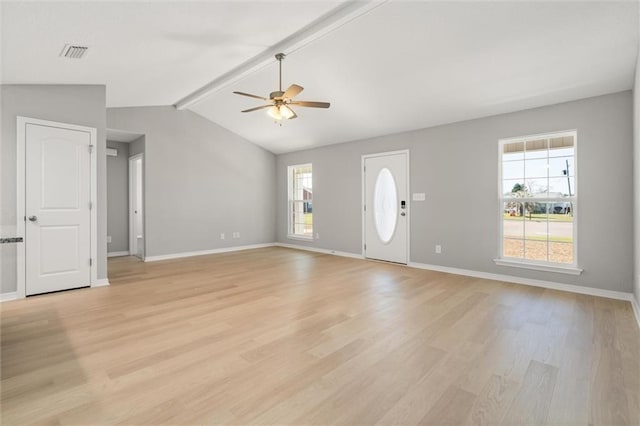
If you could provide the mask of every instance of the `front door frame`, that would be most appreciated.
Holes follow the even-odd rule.
[[[90,214],[90,258],[92,259],[90,267],[90,287],[100,286],[97,276],[97,148],[97,128],[19,116],[17,116],[17,213],[16,222],[17,236],[23,237],[23,243],[17,246],[17,298],[26,298],[26,240],[25,223],[26,219],[25,212],[26,204],[26,124],[31,124],[85,132],[89,133],[91,150],[90,155],[90,201],[91,205]]]
[[[362,243],[362,257],[367,259],[366,252],[366,212],[365,208],[366,202],[366,171],[365,169],[366,159],[371,158],[388,156],[400,154],[406,154],[406,172],[407,192],[406,196],[407,210],[409,216],[407,222],[406,234],[407,265],[411,262],[410,249],[410,227],[412,215],[411,214],[411,192],[410,169],[410,149],[406,149],[402,150],[391,151],[369,154],[365,154],[361,156],[361,188],[362,199],[361,203]]]

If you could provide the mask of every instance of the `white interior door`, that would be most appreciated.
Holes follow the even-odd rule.
[[[406,264],[408,260],[408,227],[409,213],[407,196],[408,192],[408,153],[386,154],[365,157],[364,164],[364,186],[365,196],[364,217],[365,257],[375,259]]]
[[[25,134],[25,276],[26,295],[31,295],[91,285],[91,212],[90,208],[91,168],[91,134],[87,132],[51,126],[26,123]]]
[[[142,258],[144,258],[144,224],[143,220],[144,216],[143,207],[143,158],[141,153],[135,156],[129,158],[130,198],[130,251],[132,255]]]

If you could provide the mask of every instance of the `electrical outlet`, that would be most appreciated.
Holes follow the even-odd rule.
[[[320,234],[317,232],[315,236],[316,239],[320,239]]]
[[[436,245],[435,248],[435,253],[440,254],[442,253],[442,249],[441,245]]]
[[[112,236],[107,236],[107,243],[112,243]]]
[[[225,239],[225,234],[223,233],[220,234],[220,239],[223,240]]]
[[[233,238],[235,239],[240,238],[240,232],[233,232],[232,237]]]

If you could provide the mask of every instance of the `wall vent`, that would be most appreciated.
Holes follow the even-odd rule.
[[[66,44],[59,56],[72,59],[81,59],[86,53],[88,49],[88,46],[75,45],[71,44]]]

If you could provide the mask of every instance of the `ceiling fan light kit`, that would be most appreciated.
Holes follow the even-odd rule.
[[[271,92],[268,98],[243,92],[236,91],[232,92],[239,95],[263,100],[269,102],[267,105],[263,105],[241,111],[242,112],[250,112],[262,109],[268,108],[267,114],[277,122],[281,122],[284,119],[296,119],[297,115],[290,105],[294,105],[303,107],[322,108],[329,108],[330,102],[306,101],[294,101],[294,97],[305,89],[301,86],[294,84],[290,85],[286,91],[282,91],[282,61],[286,55],[283,53],[279,53],[274,56],[279,64],[279,90]]]

